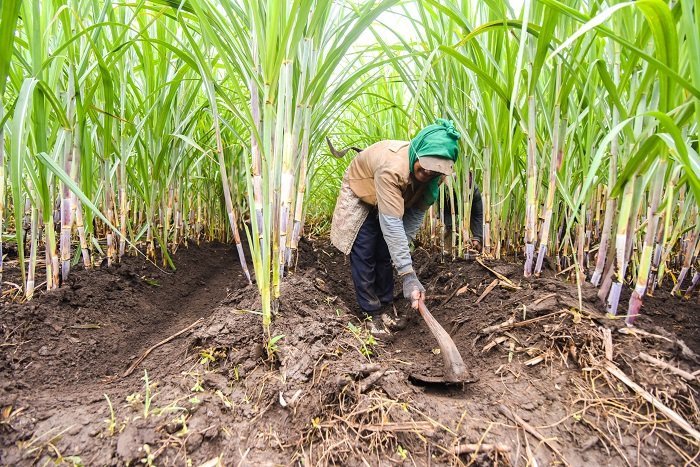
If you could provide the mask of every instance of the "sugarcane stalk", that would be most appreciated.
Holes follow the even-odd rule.
[[[651,296],[654,292],[656,287],[661,285],[664,275],[665,269],[664,265],[666,256],[665,249],[669,241],[669,233],[671,232],[673,212],[675,208],[675,201],[677,192],[676,187],[677,180],[680,173],[680,166],[677,170],[673,170],[669,179],[665,193],[666,201],[657,235],[656,246],[652,260],[650,281],[647,293]],[[682,222],[682,218],[677,221]]]
[[[230,184],[229,185],[224,153],[224,149],[221,132],[220,117],[212,73],[205,62],[205,58],[201,51],[197,50],[195,54],[198,60],[198,66],[199,72],[203,79],[202,82],[204,92],[208,101],[213,123],[214,137],[216,145],[216,162],[218,162],[218,169],[220,180],[224,195],[225,207],[229,225],[235,242],[241,267],[249,284],[252,284],[250,273],[247,266],[237,224],[237,214],[232,200]],[[187,32],[189,39],[193,40],[192,36]]]
[[[311,108],[304,102],[297,102],[294,118],[292,141],[293,150],[297,155],[294,162],[296,177],[293,182],[289,215],[289,220],[287,230],[287,242],[284,263],[291,268],[293,254],[297,251],[299,237],[301,230],[301,223],[297,223],[297,216],[303,217],[304,197],[307,167],[308,139],[306,143],[306,154],[303,139],[310,128],[310,121],[307,121],[307,115],[311,113]],[[300,73],[297,84],[297,96],[303,96],[307,84],[312,54],[312,42],[306,37],[300,45],[299,62]],[[301,139],[301,149],[299,143]]]
[[[267,208],[262,211],[263,217],[262,235],[259,254],[256,260],[259,264],[256,268],[256,281],[261,298],[262,322],[264,333],[269,334],[269,327],[271,323],[272,311],[272,297],[271,293],[273,256],[271,250],[271,237],[275,231],[272,223],[275,210],[274,199],[273,175],[272,174],[274,161],[268,159],[264,161],[267,176],[264,181],[262,191],[264,204]],[[266,82],[263,87],[263,98],[264,102],[262,124],[262,149],[261,153],[267,157],[273,153],[273,137],[274,107],[271,94],[271,84]]]
[[[595,240],[600,238],[602,226],[601,223],[601,216],[602,208],[605,204],[606,196],[602,185],[597,187],[595,199],[592,204],[593,212],[592,227],[593,239]]]
[[[255,34],[251,34],[251,41],[254,72],[249,79],[250,103],[252,124],[250,129],[253,186],[254,196],[254,209],[257,222],[257,240],[260,244],[263,240],[263,234],[264,222],[262,208],[263,210],[263,182],[261,173],[262,167],[262,160],[258,141],[261,134],[260,121],[259,89],[255,76],[259,73],[258,52],[258,46]]]
[[[126,161],[122,160],[119,169],[119,173],[118,182],[119,186],[118,190],[119,200],[119,227],[121,235],[119,241],[118,254],[119,262],[124,255],[125,255],[127,230],[128,200],[126,186],[127,181],[126,170]],[[121,156],[124,158],[127,156],[123,155]]]
[[[575,271],[579,276],[578,280],[581,281],[585,280],[585,276],[583,272],[584,264],[584,256],[585,234],[585,228],[586,210],[585,205],[581,205],[580,220],[577,225],[576,234],[576,263],[578,266]]]
[[[299,236],[303,233],[305,220],[304,213],[306,189],[309,182],[309,161],[312,130],[312,117],[315,107],[313,102],[306,101],[302,103],[304,119],[302,125],[301,154],[301,160],[299,176],[299,184],[298,193],[302,194],[301,201],[302,199],[301,209],[297,207],[297,212],[295,216],[295,227],[296,233],[295,238],[298,245]],[[299,91],[300,95],[303,95],[302,89],[305,90],[311,77],[315,76],[318,68],[320,55],[319,42],[308,37],[304,39],[304,43],[307,53],[304,57],[306,65],[302,70],[307,70],[304,80],[300,80]],[[302,88],[302,82],[304,83],[304,87]]]
[[[284,111],[278,114],[278,119],[283,119],[283,144],[281,158],[280,200],[279,221],[279,250],[277,258],[278,276],[278,281],[275,285],[274,298],[278,298],[280,294],[281,280],[286,262],[287,242],[290,212],[292,201],[294,182],[293,164],[294,148],[293,118],[292,97],[293,92],[292,83],[292,70],[293,64],[292,60],[285,60],[282,66],[282,71],[280,81],[280,91],[279,101]]]
[[[39,223],[38,214],[38,210],[36,206],[32,204],[31,211],[30,246],[30,252],[29,263],[26,287],[25,288],[25,298],[28,300],[32,300],[35,288],[35,276],[37,253],[38,221]]]
[[[61,270],[61,278],[64,283],[67,279],[70,271],[71,249],[72,215],[70,195],[65,188],[61,202],[61,234],[60,238]]]
[[[180,240],[181,225],[182,223],[181,214],[181,210],[179,199],[179,189],[174,192],[173,205],[173,225],[174,223],[173,237],[171,243],[171,249],[174,254],[177,250]]]
[[[598,286],[602,277],[607,258],[608,250],[616,204],[616,200],[608,197],[605,204],[605,214],[596,262],[596,266],[590,281],[594,286]],[[611,159],[610,163],[613,164],[614,155]]]
[[[534,272],[536,276],[540,275],[549,240],[549,234],[553,211],[554,198],[556,191],[556,177],[563,161],[563,145],[562,141],[566,131],[566,120],[560,123],[560,107],[557,103],[554,110],[554,117],[552,131],[552,150],[550,162],[549,179],[549,183],[546,197],[544,217],[540,232],[539,250]]]
[[[0,125],[0,293],[2,291],[4,264],[3,244],[2,239],[4,228],[6,179],[4,163],[5,159],[4,125]],[[4,94],[4,89],[5,85],[4,80],[0,83],[0,121],[2,121],[4,117],[4,99],[2,99],[2,94]]]
[[[664,222],[660,222],[660,226],[658,230],[654,252],[652,256],[650,274],[649,280],[646,293],[650,296],[653,296],[657,283],[657,279],[659,275],[660,264],[663,253],[663,244],[665,228]],[[663,216],[661,220],[663,221]],[[663,215],[665,215],[665,211]]]
[[[459,257],[464,257],[467,245],[467,240],[471,237],[466,235],[465,228],[465,218],[464,213],[466,210],[465,205],[470,205],[469,194],[465,188],[464,178],[469,174],[466,168],[470,165],[466,160],[464,164],[465,171],[460,179],[456,174],[452,181],[451,198],[452,196],[451,209],[452,223],[450,227],[449,237],[450,241],[449,248],[451,252],[453,260]]]
[[[155,260],[155,250],[153,230],[152,222],[147,221],[146,242],[146,253],[147,257],[151,260]],[[152,214],[151,216],[147,216],[147,218],[152,219]],[[108,242],[109,240],[109,234],[108,232]],[[149,208],[149,212],[150,210],[153,208]]]
[[[88,270],[92,265],[87,240],[81,203],[78,199],[76,194],[70,191],[70,200],[71,218],[75,224],[79,239],[84,267]],[[70,176],[71,180],[78,182],[79,178],[82,152],[81,149],[83,134],[83,120],[79,118],[76,121],[76,127],[73,133],[73,145],[72,149],[73,153]]]
[[[591,277],[591,283],[595,286],[599,285],[606,264],[608,249],[608,243],[610,239],[616,205],[616,199],[612,198],[611,194],[612,190],[616,183],[617,173],[617,165],[619,150],[619,139],[616,135],[611,142],[611,147],[610,158],[608,162],[608,173],[607,192],[605,208],[605,216],[599,246],[595,269]],[[618,86],[620,79],[620,53],[618,48],[613,44],[609,45],[613,50],[613,81]],[[612,105],[612,128],[615,128],[619,123],[620,118],[619,109],[614,105]]]
[[[217,160],[218,162],[225,203],[230,227],[233,234],[235,244],[237,248],[240,263],[248,283],[252,284],[251,277],[247,266],[245,257],[241,242],[236,220],[237,216],[232,200],[230,188],[227,177],[223,151],[223,146],[220,129],[218,113],[215,97],[212,90],[209,90],[210,94],[210,105],[212,106],[216,144]]]
[[[584,271],[590,269],[591,259],[591,247],[595,230],[595,212],[600,210],[598,208],[601,204],[598,202],[599,198],[592,198],[588,204],[586,215],[586,220],[584,236],[584,264],[582,267],[581,271],[583,275],[582,282],[585,281],[585,275]]]
[[[688,288],[684,294],[684,298],[686,299],[690,299],[691,298],[693,293],[700,283],[700,270],[696,270],[696,271],[693,277],[691,284]]]
[[[61,265],[61,277],[63,282],[67,281],[70,270],[72,221],[71,197],[69,188],[65,183],[61,182],[61,230],[60,243]],[[63,156],[64,160],[64,169],[67,174],[73,174],[74,141],[75,121],[75,84],[74,71],[69,66],[68,77],[68,86],[66,98],[67,114],[68,121],[74,125],[73,129],[66,131],[66,136]]]
[[[196,219],[195,224],[196,242],[198,246],[200,244],[201,238],[203,231],[203,221],[202,212],[203,208],[202,203],[202,198],[201,191],[197,191],[196,204]]]
[[[46,290],[49,291],[53,289],[52,282],[52,273],[50,246],[47,240],[44,243],[45,264],[46,282]],[[48,226],[43,222],[44,235],[45,239],[47,238],[48,234],[47,235]]]
[[[281,183],[284,143],[284,106],[285,100],[283,90],[285,79],[279,79],[277,97],[277,108],[276,113],[273,113],[274,127],[272,146],[273,162],[272,160],[273,172],[268,180],[269,188],[272,197],[271,216],[271,227],[269,240],[271,244],[271,282],[272,292],[271,297],[274,303],[271,304],[276,313],[281,282],[281,274],[278,259],[280,256],[280,239]]]
[[[120,118],[119,123],[119,132],[121,145],[119,154],[120,160],[117,175],[119,210],[119,226],[121,235],[119,239],[118,256],[120,262],[125,253],[126,244],[127,206],[127,176],[126,169],[129,150],[127,143],[126,129],[126,122]],[[128,68],[124,66],[120,82],[120,92],[119,96],[121,105],[121,111],[122,115],[127,115],[127,98],[126,89]]]
[[[463,165],[464,169],[462,176],[463,182],[461,185],[461,197],[457,195],[454,184],[451,196],[451,203],[453,250],[456,243],[457,249],[456,256],[465,258],[471,248],[471,210],[473,203],[473,198],[474,184],[471,173],[466,169],[472,165],[466,160]],[[456,209],[452,208],[452,203],[457,205]],[[482,238],[482,252],[484,241]],[[454,203],[454,199],[459,202]],[[483,211],[487,210],[484,207]]]
[[[494,226],[495,240],[495,248],[494,259],[501,259],[502,248],[504,244],[503,234],[502,221],[501,217],[497,216],[491,220]]]
[[[168,187],[168,194],[167,199],[164,211],[165,213],[163,220],[163,246],[167,245],[170,236],[171,224],[171,220],[173,216],[174,206],[174,189],[172,185]],[[164,260],[164,266],[166,265]]]
[[[114,211],[112,198],[113,196],[110,172],[108,162],[105,162],[104,169],[104,177],[105,191],[104,200],[107,220],[114,225],[115,220],[114,217]],[[111,229],[107,229],[106,237],[107,245],[107,250],[106,254],[108,267],[110,267],[115,258],[115,251],[114,238]]]
[[[491,255],[492,252],[491,237],[490,229],[491,231],[491,146],[486,146],[483,150],[483,162],[484,166],[483,177],[482,198],[483,206],[483,220],[484,224],[483,229],[483,251],[486,256]],[[464,216],[468,215],[465,211]]]
[[[536,193],[537,172],[536,153],[536,118],[535,97],[531,95],[528,99],[528,117],[527,140],[527,173],[526,206],[525,241],[525,252],[524,277],[530,277],[532,273],[536,231],[537,206]]]
[[[634,289],[630,298],[626,323],[629,326],[633,324],[637,317],[641,308],[644,295],[647,289],[653,250],[653,243],[657,233],[657,228],[659,221],[659,215],[657,212],[660,201],[663,188],[667,161],[661,160],[653,181],[651,198],[647,212],[647,227],[645,235],[635,289]]]
[[[444,262],[444,257],[445,253],[444,246],[444,237],[445,231],[444,227],[445,203],[445,195],[446,187],[444,185],[439,187],[438,196],[438,209],[436,213],[436,217],[437,233],[438,237],[436,238],[439,251],[440,262]]]
[[[86,269],[90,269],[92,265],[90,253],[88,246],[86,233],[84,224],[82,208],[80,202],[74,194],[71,198],[71,205],[74,212],[75,223],[79,238],[81,249],[81,255],[83,259],[83,264]]]
[[[634,175],[625,184],[624,191],[618,215],[618,222],[615,240],[615,279],[612,284],[607,302],[607,311],[616,316],[621,291],[625,276],[627,264],[626,258],[628,226],[631,220],[632,201],[636,176]]]
[[[680,296],[682,285],[691,267],[693,259],[693,251],[695,250],[699,235],[700,229],[699,225],[695,230],[687,234],[685,247],[683,250],[683,264],[676,283],[671,292],[672,295]]]
[[[293,251],[297,250],[300,237],[303,230],[304,199],[307,181],[307,172],[310,132],[311,128],[311,108],[306,108],[304,114],[304,120],[302,136],[301,155],[301,160],[297,185],[297,191],[294,221],[294,227],[292,237],[292,243],[291,247]]]

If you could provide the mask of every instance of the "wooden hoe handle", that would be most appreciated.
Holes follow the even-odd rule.
[[[436,339],[440,348],[444,366],[445,367],[444,380],[452,382],[457,382],[461,381],[466,373],[466,367],[462,358],[454,342],[449,335],[428,310],[423,300],[421,298],[418,309],[429,329]]]

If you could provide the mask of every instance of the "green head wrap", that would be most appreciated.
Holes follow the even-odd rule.
[[[414,173],[414,168],[415,162],[423,156],[427,156],[448,159],[455,163],[457,158],[459,149],[458,142],[460,134],[456,129],[452,121],[438,118],[434,124],[427,126],[423,129],[411,140],[409,148],[409,165],[410,173]],[[423,201],[426,206],[430,206],[437,200],[438,194],[440,177],[436,177],[429,181],[425,190]]]

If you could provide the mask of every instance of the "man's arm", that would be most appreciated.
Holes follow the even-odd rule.
[[[423,299],[425,290],[414,272],[408,244],[409,240],[404,226],[403,217],[406,213],[404,209],[404,201],[398,183],[398,174],[387,171],[375,173],[375,186],[377,194],[379,221],[383,236],[387,244],[391,258],[399,274],[402,278],[404,297],[411,300],[412,307],[417,309],[419,300]]]
[[[426,211],[418,208],[413,207],[406,209],[403,219],[403,225],[408,242],[412,242],[415,238],[419,229],[423,222]]]
[[[402,219],[384,214],[380,212],[379,217],[380,226],[391,256],[399,274],[402,278],[403,284],[403,291],[404,297],[410,300],[413,308],[417,309],[419,301],[425,298],[425,290],[414,272],[408,244],[408,238],[404,229],[404,225]]]
[[[389,248],[390,253],[399,274],[402,275],[412,271],[412,262],[410,254],[409,244],[415,237],[424,219],[425,211],[417,208],[409,208],[405,211],[403,219],[379,213],[380,226],[385,239]]]
[[[393,262],[399,275],[407,274],[413,271],[412,262],[409,247],[407,234],[404,228],[404,222],[400,218],[384,214],[379,212],[379,221],[383,236],[386,242]]]

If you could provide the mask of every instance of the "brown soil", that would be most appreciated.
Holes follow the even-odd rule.
[[[346,259],[325,243],[302,243],[296,271],[286,279],[270,336],[283,336],[265,350],[256,291],[241,275],[234,248],[224,245],[181,248],[175,258],[178,270],[169,274],[138,258],[127,258],[121,265],[92,271],[74,271],[69,284],[54,292],[42,294],[29,304],[4,304],[0,318],[0,461],[5,465],[53,464],[118,465],[154,462],[158,465],[243,464],[443,465],[475,462],[479,465],[522,464],[535,457],[540,464],[591,465],[656,465],[697,463],[698,441],[634,394],[604,368],[603,328],[612,330],[613,362],[627,375],[698,428],[697,381],[689,382],[638,359],[641,350],[692,373],[699,367],[698,297],[683,301],[662,290],[646,301],[638,327],[652,334],[622,334],[623,322],[604,318],[595,299],[595,290],[584,284],[580,292],[584,312],[578,312],[579,292],[576,285],[557,279],[550,271],[538,280],[522,281],[521,264],[486,261],[486,265],[513,281],[518,290],[498,285],[478,303],[474,303],[496,277],[477,262],[445,261],[420,249],[413,254],[428,295],[428,308],[450,333],[478,382],[460,387],[421,387],[409,382],[410,374],[442,375],[442,361],[435,341],[418,315],[397,298],[398,311],[409,315],[409,325],[384,342],[372,343],[357,310]],[[121,375],[148,348],[200,320],[191,330],[154,350],[129,377]],[[516,319],[543,318],[528,325],[482,334],[482,328]],[[484,444],[475,455],[454,453],[457,446]],[[546,443],[523,431],[523,422],[546,439]],[[501,444],[502,452],[485,449],[487,444]]]

